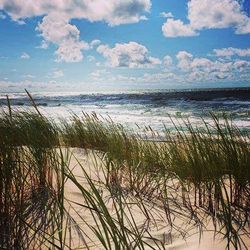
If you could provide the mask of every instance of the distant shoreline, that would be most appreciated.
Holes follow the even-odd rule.
[[[116,122],[125,124],[133,127],[134,123],[143,127],[148,124],[158,131],[163,130],[163,124],[172,128],[169,115],[174,116],[181,121],[181,118],[189,118],[192,123],[199,126],[198,121],[201,116],[209,122],[208,115],[211,112],[222,113],[227,113],[228,116],[233,118],[239,128],[248,129],[250,128],[249,112],[250,108],[250,88],[223,88],[218,89],[203,89],[149,92],[115,93],[95,93],[90,94],[78,92],[62,92],[52,93],[45,92],[31,93],[37,106],[41,107],[41,113],[58,121],[59,115],[69,119],[69,114],[74,113],[79,115],[83,112],[88,113],[94,112],[106,117],[109,116]],[[13,93],[8,95],[10,100],[11,106],[14,108],[26,110],[32,108],[32,103],[25,93]],[[0,110],[6,108],[7,102],[6,95],[0,95]]]
[[[103,95],[114,94],[137,94],[158,93],[171,93],[176,92],[180,93],[193,92],[209,92],[213,91],[220,92],[226,91],[227,92],[232,92],[245,91],[250,92],[250,86],[248,87],[230,87],[224,88],[226,87],[208,88],[168,88],[170,89],[164,88],[147,89],[149,88],[142,89],[122,90],[121,89],[104,91],[105,90],[87,91],[83,90],[75,91],[65,89],[61,91],[56,90],[52,91],[38,90],[32,90],[32,89],[29,91],[35,95],[40,93],[43,94],[51,94],[51,95],[55,93],[64,94],[71,93],[72,95],[81,94],[85,94],[89,95],[93,94],[98,95],[105,94]],[[11,91],[11,88],[10,91],[1,91],[0,89],[0,97],[1,99],[1,95],[5,95],[10,94],[8,95],[17,94],[26,94],[24,88],[23,90],[15,91]]]
[[[223,98],[242,98],[245,100],[250,100],[250,87],[240,87],[238,88],[213,88],[177,89],[156,89],[152,91],[145,90],[129,91],[131,92],[114,91],[105,93],[105,92],[88,93],[79,91],[80,92],[72,92],[68,91],[58,92],[42,92],[44,91],[33,92],[33,96],[38,98],[67,97],[78,97],[93,96],[98,97],[113,96],[122,97],[122,96],[138,98],[148,96],[157,96],[159,97],[164,96],[173,99],[184,98],[192,100],[192,99],[203,100],[202,98],[207,96],[208,99]],[[10,95],[10,98],[16,99],[15,94],[17,97],[28,99],[25,91],[21,92],[0,92],[0,102],[5,99],[6,99],[6,95]]]

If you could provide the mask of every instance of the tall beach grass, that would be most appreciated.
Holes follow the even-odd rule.
[[[250,154],[249,135],[239,130],[230,119],[223,115],[219,117],[211,113],[212,123],[208,124],[204,121],[202,128],[195,128],[187,119],[181,127],[173,121],[176,131],[169,131],[166,127],[164,138],[162,135],[159,143],[157,132],[151,131],[150,140],[146,140],[119,124],[115,124],[112,120],[107,120],[94,114],[90,115],[84,114],[82,118],[74,115],[72,124],[64,122],[62,134],[65,145],[95,149],[102,152],[106,162],[107,184],[114,186],[122,186],[135,195],[151,201],[157,201],[159,205],[165,209],[170,223],[176,206],[185,207],[196,222],[201,225],[205,217],[213,221],[215,231],[223,234],[228,241],[228,246],[245,247],[241,235],[249,237],[249,213],[250,203],[249,188]]]
[[[250,187],[250,155],[249,134],[241,131],[228,117],[211,114],[212,122],[209,124],[204,121],[202,127],[197,128],[187,120],[183,120],[182,126],[173,119],[174,131],[163,130],[161,136],[149,127],[145,128],[150,135],[143,136],[119,124],[114,123],[110,118],[104,118],[95,114],[73,115],[71,121],[67,121],[62,118],[60,124],[55,124],[39,112],[31,95],[30,96],[35,112],[15,111],[11,109],[11,100],[8,99],[7,111],[1,112],[0,119],[0,249],[74,249],[72,242],[77,238],[81,247],[91,249],[91,241],[94,246],[103,249],[164,249],[171,241],[173,232],[177,232],[183,237],[188,236],[192,229],[198,229],[201,235],[211,223],[213,232],[224,237],[228,248],[237,249],[247,249],[249,243]],[[80,177],[75,175],[70,162],[75,156],[70,153],[72,147],[83,148],[88,152],[93,150],[93,163],[104,178],[94,180],[80,161],[75,159],[76,165],[81,171]],[[157,226],[163,220],[168,227],[168,240],[155,237],[150,229],[153,224]],[[82,196],[80,200],[72,200],[65,196],[66,183],[70,181]],[[143,215],[144,221],[139,226],[133,214],[135,208]],[[84,216],[86,212],[93,219],[91,225]],[[70,211],[74,210],[75,218]]]

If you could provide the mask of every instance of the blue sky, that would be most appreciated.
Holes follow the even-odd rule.
[[[37,90],[83,90],[131,88],[172,88],[219,87],[250,86],[250,1],[222,0],[192,0],[188,1],[164,0],[112,0],[108,1],[96,0],[43,0],[38,1],[20,0],[0,0],[0,87],[3,91],[20,90],[27,88]]]

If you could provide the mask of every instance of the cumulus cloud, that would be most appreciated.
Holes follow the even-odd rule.
[[[176,56],[176,57],[178,60],[178,67],[182,69],[183,70],[188,70],[190,66],[190,64],[192,61],[193,55],[185,51],[179,51]]]
[[[62,40],[66,40],[70,38],[75,39],[75,40],[79,39],[79,35],[80,33],[76,26],[74,25],[69,24],[67,18],[58,14],[53,14],[55,15],[51,15],[45,16],[42,20],[42,22],[38,24],[37,31],[41,32],[42,37],[46,40],[45,41],[51,42],[59,44]]]
[[[145,19],[145,13],[149,12],[151,5],[151,0],[111,0],[107,1],[99,0],[84,0],[80,1],[74,0],[64,0],[66,1],[50,0],[37,1],[27,0],[0,0],[0,8],[8,13],[14,21],[15,20],[22,19],[35,16],[40,16],[49,14],[54,13],[59,13],[68,17],[68,19],[76,18],[81,19],[86,19],[90,21],[104,21],[111,25],[117,25],[127,23],[133,23]]]
[[[96,48],[95,47],[101,44],[101,41],[97,39],[94,40],[93,39],[90,43],[90,47],[92,48]]]
[[[191,0],[188,4],[188,17],[193,28],[198,30],[204,28],[221,28],[234,27],[239,30],[241,27],[245,26],[249,23],[249,19],[245,13],[241,11],[241,7],[237,0],[219,0],[221,1],[213,0]]]
[[[197,32],[203,29],[214,29],[234,27],[236,34],[245,34],[250,33],[250,18],[242,10],[241,6],[237,0],[219,0],[221,1],[213,0],[190,0],[188,3],[188,13],[187,18],[189,21],[189,23],[185,24],[180,20],[168,19],[162,27],[163,34],[167,37],[190,36],[197,35]]]
[[[83,58],[82,49],[89,49],[89,45],[85,42],[80,40],[80,32],[76,26],[69,23],[69,21],[66,16],[55,14],[53,15],[49,15],[44,17],[35,30],[39,31],[44,40],[45,45],[52,43],[57,44],[58,48],[55,53],[57,57],[56,61],[61,62],[61,61],[70,62],[80,62]]]
[[[186,51],[181,51],[177,53],[176,57],[178,61],[177,67],[186,75],[188,76],[187,79],[192,80],[196,79],[201,80],[224,79],[228,79],[233,77],[237,77],[240,72],[246,72],[250,70],[250,62],[245,60],[233,60],[227,61],[219,59],[217,60],[211,60],[207,58],[194,57],[194,56]]]
[[[197,34],[190,25],[185,24],[180,20],[175,20],[171,18],[164,23],[162,27],[162,31],[165,37],[184,37],[193,36],[197,35]]]
[[[141,20],[146,20],[145,14],[150,11],[151,5],[151,0],[111,0],[107,1],[99,0],[84,0],[80,1],[76,0],[67,0],[63,1],[53,0],[34,1],[30,0],[0,0],[0,9],[6,12],[14,20],[19,23],[24,23],[24,19],[36,16],[44,16],[42,22],[38,25],[37,29],[41,34],[43,40],[39,48],[47,49],[49,43],[57,44],[58,48],[55,53],[57,57],[56,61],[75,62],[80,62],[83,58],[82,49],[90,48],[99,45],[100,41],[96,40],[92,41],[92,44],[88,45],[84,41],[80,41],[79,35],[80,33],[75,25],[70,24],[71,19],[85,19],[92,22],[97,21],[103,21],[107,23],[111,26],[130,23],[135,23]]]
[[[181,51],[175,56],[178,60],[178,65],[177,65],[181,70],[186,71],[200,71],[209,73],[217,71],[224,72],[229,72],[231,69],[232,63],[230,62],[222,62],[217,60],[215,61],[210,60],[206,58],[194,58],[193,55],[185,51]]]
[[[169,67],[172,66],[173,62],[172,58],[170,57],[172,56],[166,55],[163,59],[163,64],[165,67]]]
[[[245,49],[241,49],[237,48],[229,47],[230,48],[214,49],[213,51],[215,54],[215,56],[220,57],[229,57],[233,56],[246,57],[250,57],[250,48]]]
[[[244,69],[250,68],[250,62],[245,60],[238,60],[236,61],[235,61],[233,65],[234,67],[237,71],[242,72],[246,70]]]
[[[109,77],[110,73],[110,72],[105,69],[100,69],[96,70],[91,73],[90,72],[90,76],[91,80],[96,81],[104,81],[111,77],[110,75]]]
[[[20,57],[22,59],[30,59],[29,53],[28,55],[26,52],[23,52]]]
[[[179,51],[176,55],[176,60],[173,60],[170,56],[166,55],[162,60],[162,65],[165,67],[155,67],[152,71],[138,75],[115,74],[115,69],[112,70],[112,74],[104,69],[97,70],[91,73],[91,80],[95,80],[96,82],[100,82],[131,83],[135,82],[140,83],[180,83],[184,84],[190,82],[194,83],[201,82],[231,81],[249,81],[250,71],[250,61],[246,60],[232,59],[215,58],[197,57],[186,51]],[[104,50],[106,48],[99,46],[99,49]]]
[[[172,13],[170,12],[161,12],[160,15],[162,17],[169,18],[173,18],[174,17]]]
[[[162,62],[157,58],[155,58],[150,56],[146,47],[142,45],[135,42],[130,42],[128,43],[120,44],[118,43],[112,48],[106,45],[102,45],[98,46],[97,51],[99,53],[103,55],[107,60],[107,64],[112,67],[121,67],[136,68],[151,67],[155,65],[159,64]]]
[[[55,53],[57,57],[56,62],[78,62],[82,61],[83,57],[82,50],[88,48],[88,46],[85,42],[81,41],[77,41],[73,39],[68,39],[59,44],[59,48],[57,49]]]
[[[44,40],[42,40],[39,46],[38,46],[35,48],[42,49],[47,49],[49,45],[49,43]]]

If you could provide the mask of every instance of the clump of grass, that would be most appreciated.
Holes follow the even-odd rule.
[[[93,153],[91,165],[94,165],[97,169],[98,174],[104,176],[96,180],[92,179],[84,166],[76,159],[81,170],[81,174],[77,177],[71,169],[66,174],[68,178],[77,188],[82,197],[79,201],[69,200],[69,201],[75,209],[78,219],[82,223],[82,227],[87,229],[84,233],[90,242],[85,244],[87,248],[91,244],[94,248],[113,249],[165,249],[165,244],[171,243],[171,238],[167,232],[163,234],[163,238],[153,234],[153,228],[166,227],[168,226],[168,231],[173,225],[169,224],[168,219],[164,217],[164,209],[160,209],[159,206],[153,204],[140,196],[131,195],[131,193],[124,189],[123,183],[113,183],[109,182],[105,162]],[[182,220],[189,218],[188,214],[178,208],[178,217]],[[181,228],[175,228],[176,231],[181,231]],[[172,206],[173,211],[178,206]],[[92,218],[92,223],[89,222],[89,218]],[[193,227],[192,222],[189,228]]]
[[[63,204],[63,182],[64,175],[62,165],[65,164],[63,158],[58,157],[58,150],[54,147],[59,146],[58,132],[54,124],[39,114],[23,112],[11,112],[10,114],[2,113],[0,117],[0,218],[0,249],[38,249],[46,243],[52,245],[59,245],[62,240],[56,233],[62,225],[62,221],[63,213],[61,212]]]
[[[161,138],[161,142],[157,142],[157,133],[152,131],[151,141],[143,140],[140,136],[127,131],[123,126],[115,124],[111,121],[102,119],[94,115],[84,115],[83,119],[75,116],[72,124],[64,124],[63,135],[65,144],[100,150],[105,156],[108,175],[108,184],[116,185],[121,184],[135,194],[145,197],[150,200],[160,200],[167,210],[165,214],[170,214],[170,223],[172,210],[165,201],[172,200],[172,207],[175,202],[187,208],[196,221],[203,222],[200,214],[204,213],[213,220],[215,230],[225,235],[229,245],[231,244],[235,247],[244,246],[241,235],[250,236],[247,227],[249,220],[250,147],[248,135],[244,134],[226,117],[219,118],[211,113],[213,123],[208,125],[205,121],[203,128],[195,128],[189,121],[184,121],[184,128],[173,122],[176,131],[165,130],[165,137]],[[178,194],[173,197],[173,193]]]

